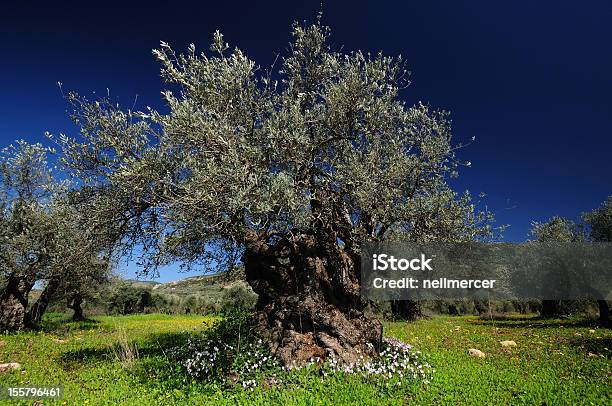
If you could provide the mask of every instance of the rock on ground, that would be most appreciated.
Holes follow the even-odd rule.
[[[18,370],[21,368],[21,364],[20,364],[16,362],[9,362],[11,363],[6,363],[0,364],[0,372],[5,372],[13,370]]]
[[[485,358],[485,353],[477,349],[472,348],[468,350],[469,355],[480,358]]]

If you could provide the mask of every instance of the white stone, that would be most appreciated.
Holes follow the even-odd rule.
[[[20,364],[16,362],[9,362],[11,363],[6,363],[0,364],[0,372],[5,372],[13,370],[17,370],[21,369],[21,364]]]
[[[485,353],[477,349],[472,348],[468,350],[469,354],[470,355],[474,357],[483,358],[485,358]]]
[[[499,343],[503,346],[501,347],[516,347],[517,345],[518,344],[514,341],[512,340],[504,340]]]

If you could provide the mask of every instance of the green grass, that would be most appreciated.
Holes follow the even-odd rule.
[[[596,405],[611,404],[612,398],[610,351],[612,342],[610,330],[596,329],[594,333],[588,332],[595,328],[580,320],[559,320],[545,321],[532,318],[518,317],[505,320],[480,320],[474,317],[440,317],[430,320],[419,321],[409,328],[399,323],[390,324],[386,332],[413,344],[428,355],[437,372],[429,388],[414,395],[411,400],[424,404],[438,403],[447,404],[592,404]],[[477,348],[486,353],[485,359],[469,357],[466,352],[470,348]],[[518,347],[503,348],[499,342],[503,340],[514,340]]]
[[[483,321],[473,317],[438,317],[413,323],[387,323],[386,334],[401,338],[426,354],[436,370],[430,385],[416,383],[403,391],[382,389],[354,377],[335,377],[322,381],[312,374],[301,373],[298,384],[272,389],[257,389],[252,392],[239,389],[225,390],[188,381],[177,366],[167,358],[168,349],[179,344],[191,334],[206,328],[215,320],[211,317],[191,315],[172,316],[156,315],[100,317],[81,323],[66,323],[59,314],[48,318],[41,331],[0,336],[0,362],[16,361],[22,364],[23,370],[0,374],[0,386],[15,385],[43,385],[64,384],[65,399],[54,404],[84,405],[101,404],[295,404],[303,405],[324,404],[496,404],[608,404],[612,402],[610,350],[612,338],[611,330],[596,329],[594,334],[588,331],[593,327],[579,320],[556,320],[543,322],[532,318],[514,318],[496,321]],[[120,361],[120,343],[128,339],[130,348],[138,348],[138,355],[134,362]],[[478,348],[488,355],[483,359],[470,357],[467,353],[468,348]],[[498,343],[502,340],[514,340],[519,346],[506,350]]]

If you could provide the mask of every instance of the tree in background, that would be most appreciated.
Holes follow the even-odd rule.
[[[409,83],[402,59],[376,55],[334,52],[328,45],[329,29],[318,24],[305,27],[295,25],[289,54],[281,61],[279,70],[263,71],[239,49],[230,50],[220,33],[215,33],[210,53],[198,53],[192,44],[185,55],[177,55],[165,42],[154,53],[162,66],[162,76],[177,92],[163,91],[169,113],[125,111],[106,100],[89,101],[75,93],[68,96],[75,108],[73,118],[80,127],[82,138],[53,137],[63,149],[63,162],[83,186],[76,194],[95,227],[105,227],[124,254],[142,246],[144,269],[153,270],[159,265],[178,259],[191,264],[210,263],[233,266],[240,257],[244,265],[246,279],[258,297],[256,316],[259,332],[282,361],[289,364],[334,354],[340,361],[355,362],[360,356],[375,354],[382,336],[382,325],[364,314],[365,303],[360,296],[360,246],[367,241],[411,240],[424,242],[443,239],[466,240],[490,234],[489,214],[476,211],[469,194],[458,195],[447,184],[462,163],[456,159],[448,115],[419,104],[408,108],[397,96]]]
[[[530,233],[538,242],[557,242],[561,243],[576,242],[580,242],[585,241],[586,237],[582,227],[569,219],[557,216],[555,216],[545,222],[541,223],[533,221]],[[561,300],[545,300],[542,300],[542,309],[540,313],[542,317],[556,317],[560,316],[561,310]]]
[[[150,287],[134,285],[128,281],[120,280],[112,284],[105,296],[106,305],[110,313],[120,314],[125,315],[135,313],[143,313],[147,307],[151,306],[153,302],[153,296]]]
[[[67,303],[67,307],[73,310],[73,320],[83,320],[84,316],[81,304],[96,294],[109,280],[113,266],[111,259],[110,251],[104,246],[105,240],[101,234],[92,229],[87,227],[87,213],[80,212],[70,204],[69,196],[64,198],[62,205],[55,209],[54,215],[56,223],[56,229],[54,239],[59,242],[54,246],[56,259],[50,263],[48,272],[44,280],[45,285],[37,301],[33,303],[26,315],[27,322],[34,325],[40,322],[51,301],[62,301]]]
[[[249,286],[243,283],[239,282],[227,287],[225,286],[221,301],[221,310],[226,313],[229,313],[234,310],[240,309],[250,311],[256,306],[257,297],[249,287]]]
[[[104,241],[85,227],[84,214],[76,211],[62,198],[67,185],[56,181],[47,163],[48,150],[39,144],[31,145],[19,140],[16,144],[3,150],[0,160],[0,227],[2,234],[0,245],[0,330],[16,330],[28,325],[37,325],[58,290],[65,290],[69,287],[83,289],[90,284],[99,284],[110,270],[108,258],[100,243]],[[29,306],[29,293],[37,282],[45,286],[36,302]]]
[[[583,214],[583,220],[587,223],[590,228],[590,238],[595,242],[612,242],[612,196],[609,196],[602,204],[600,207],[590,212]],[[609,305],[606,300],[598,300],[599,314],[599,319],[602,324],[609,325],[610,323],[610,314]]]
[[[46,276],[54,255],[56,241],[54,237],[56,231],[53,218],[52,207],[55,182],[47,164],[47,150],[39,144],[30,145],[23,141],[17,143],[2,150],[0,158],[0,229],[1,233],[0,244],[0,278],[2,282],[2,288],[0,292],[0,330],[17,330],[25,326],[28,296],[36,281]]]

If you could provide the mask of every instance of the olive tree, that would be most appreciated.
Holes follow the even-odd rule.
[[[189,264],[209,263],[232,266],[239,258],[244,266],[246,279],[258,297],[256,316],[260,333],[283,362],[289,364],[332,354],[345,363],[375,353],[382,336],[381,323],[363,314],[365,303],[360,296],[360,247],[364,242],[400,239],[427,241],[443,238],[471,238],[489,233],[488,214],[476,211],[469,194],[459,195],[447,185],[462,163],[456,157],[448,114],[420,104],[408,107],[398,96],[409,80],[402,59],[359,52],[339,53],[328,46],[329,29],[319,24],[308,26],[295,25],[289,52],[278,64],[264,71],[237,48],[230,49],[220,32],[215,32],[210,52],[198,52],[193,44],[185,54],[176,54],[166,42],[154,51],[168,88],[162,93],[168,110],[164,112],[149,109],[134,113],[104,99],[90,101],[74,92],[67,97],[74,106],[73,118],[80,127],[80,137],[53,136],[63,150],[63,162],[80,181],[78,193],[96,227],[108,227],[108,235],[115,235],[116,247],[126,253],[136,247],[143,252],[142,263],[149,271],[168,261],[181,260]]]
[[[53,222],[48,208],[51,201],[53,178],[47,166],[45,148],[38,144],[31,145],[19,140],[16,144],[2,150],[0,158],[0,228],[2,237],[0,241],[0,278],[2,282],[2,289],[0,293],[0,330],[14,330],[24,327],[29,294],[37,280],[47,272],[53,249]]]
[[[56,220],[54,238],[57,242],[54,247],[54,259],[49,265],[47,274],[39,281],[44,287],[36,302],[32,304],[26,315],[26,322],[32,325],[40,323],[43,315],[50,303],[63,301],[69,309],[73,310],[72,320],[76,321],[84,319],[82,304],[96,295],[104,285],[108,284],[114,262],[111,257],[109,247],[104,245],[105,240],[101,234],[87,228],[86,213],[78,212],[78,208],[63,202],[63,206],[55,207],[54,216]]]
[[[585,241],[585,235],[582,227],[571,220],[560,216],[555,216],[544,222],[533,222],[530,234],[539,242],[555,242],[564,243]],[[542,317],[558,317],[561,312],[561,300],[554,300],[546,299],[542,301],[542,309],[540,313]]]
[[[98,244],[99,240],[82,228],[84,216],[60,199],[66,189],[64,183],[57,181],[47,162],[48,149],[39,144],[29,144],[23,141],[19,141],[1,151],[0,160],[0,330],[18,330],[29,324],[35,324],[39,322],[58,286],[87,282],[83,275],[93,275],[105,272],[108,263],[105,259],[104,252]],[[45,286],[36,302],[29,307],[29,295],[36,282]]]
[[[612,242],[612,196],[609,196],[602,204],[600,207],[590,212],[583,214],[583,220],[587,223],[590,228],[590,237],[595,242],[604,242],[608,243]],[[598,300],[599,314],[599,318],[601,323],[608,325],[610,324],[610,314],[609,305],[606,300]]]

